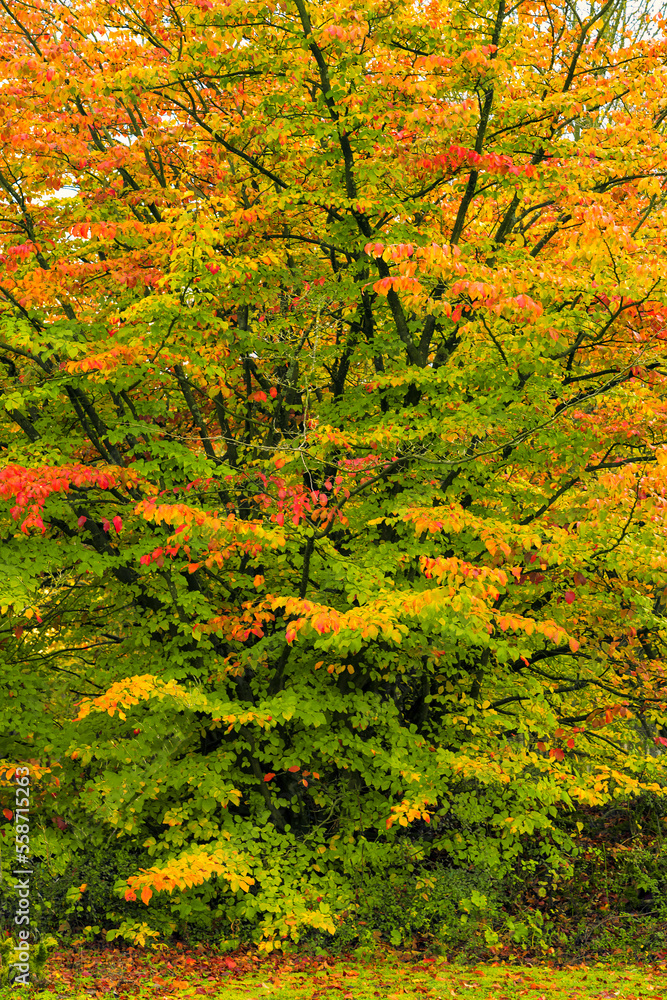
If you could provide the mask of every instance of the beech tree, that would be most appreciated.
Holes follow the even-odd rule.
[[[578,835],[568,811],[664,788],[665,702],[666,277],[665,206],[667,89],[665,20],[649,9],[629,23],[618,0],[586,5],[550,0],[469,4],[455,0],[78,0],[1,0],[0,193],[1,531],[2,758],[6,785],[21,762],[33,769],[43,830],[34,850],[64,851],[68,838],[130,838],[152,859],[125,885],[141,919],[153,892],[172,891],[182,914],[217,894],[225,921],[250,920],[267,949],[309,927],[334,932],[337,914],[354,905],[354,873],[429,856],[501,873],[535,849],[555,871]]]

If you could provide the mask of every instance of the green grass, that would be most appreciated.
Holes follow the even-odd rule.
[[[17,1000],[18,996],[39,1000],[112,1000],[116,997],[134,996],[148,1000],[207,997],[211,1000],[418,1000],[610,1000],[662,1000],[667,996],[667,967],[664,963],[645,967],[597,964],[557,968],[541,965],[508,965],[503,963],[466,967],[450,964],[441,959],[423,961],[413,956],[408,961],[392,955],[370,961],[330,961],[293,958],[259,960],[248,955],[239,960],[181,955],[175,961],[134,953],[117,962],[112,952],[88,962],[81,954],[68,964],[66,959],[51,964],[47,988],[0,987],[0,1000]]]

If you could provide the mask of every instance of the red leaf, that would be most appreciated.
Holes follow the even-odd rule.
[[[567,742],[567,746],[569,749],[573,749],[575,745],[575,741],[573,738],[569,738]]]
[[[77,523],[80,528],[84,526],[88,519],[84,516],[80,516],[82,517],[79,517]]]
[[[549,750],[549,756],[554,759],[561,761],[564,759],[564,751],[559,748],[553,748]]]
[[[115,516],[113,519],[113,525],[117,533],[120,533],[123,525],[123,522],[120,516]]]
[[[290,772],[293,773],[299,771],[299,765],[293,765],[286,769]]]
[[[6,818],[7,819],[11,821],[13,817],[13,813],[11,809],[4,808],[3,810],[3,814]]]
[[[574,602],[576,596],[574,592],[570,590],[565,592],[564,598],[567,604],[570,605]]]
[[[264,782],[269,782],[275,777],[275,773],[273,772],[268,772],[264,777]]]
[[[660,745],[667,746],[667,739],[663,737],[659,736],[654,737],[654,741],[656,745]]]

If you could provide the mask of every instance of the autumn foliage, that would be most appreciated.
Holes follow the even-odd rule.
[[[153,895],[169,891],[182,909],[217,898],[221,922],[251,924],[266,947],[309,929],[334,932],[338,914],[355,906],[355,873],[436,854],[447,865],[504,871],[531,850],[556,869],[577,836],[568,811],[664,788],[667,738],[665,652],[667,431],[666,24],[654,13],[620,31],[614,0],[585,8],[558,0],[468,5],[450,0],[261,0],[15,1],[0,4],[0,372],[2,399],[0,634],[3,680],[0,754],[8,769],[27,760],[39,767],[40,851],[58,852],[74,840],[130,839],[149,859],[125,887],[144,921]]]

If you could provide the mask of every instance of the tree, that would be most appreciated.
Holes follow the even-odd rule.
[[[60,822],[44,838],[125,836],[143,844],[155,863],[131,878],[127,893],[184,892],[216,876],[227,920],[253,920],[267,945],[310,927],[334,930],[336,913],[352,904],[355,872],[438,851],[456,865],[475,863],[502,873],[534,841],[554,867],[571,849],[575,828],[558,818],[565,809],[663,788],[665,526],[665,23],[658,15],[620,37],[621,6],[614,0],[586,8],[562,2],[417,3],[400,0],[209,0],[25,4],[1,2],[3,47],[2,200],[3,575],[6,775],[22,759],[44,768],[42,810],[56,809]],[[57,804],[46,794],[60,774]]]

